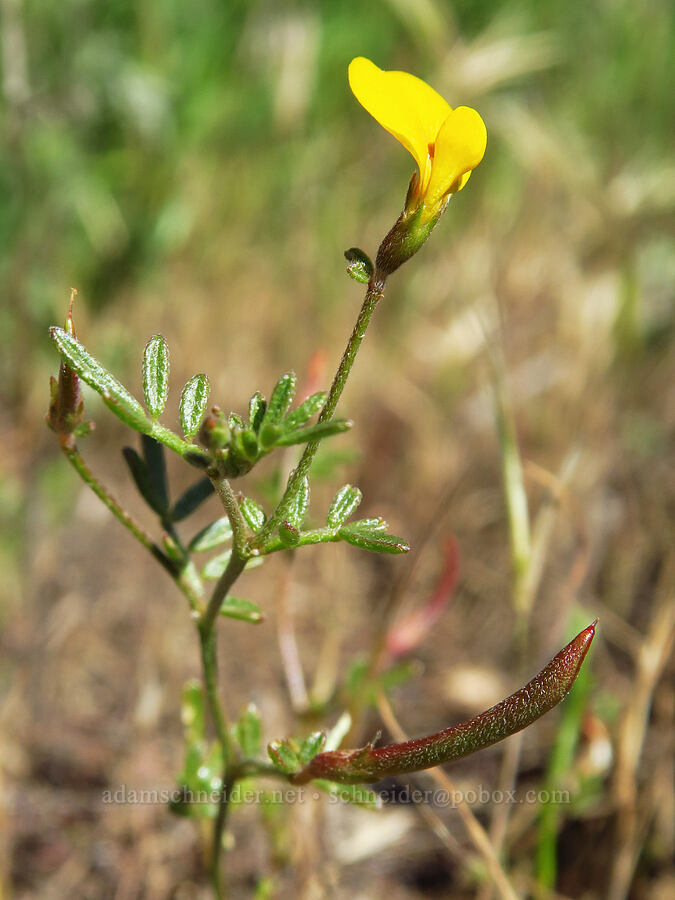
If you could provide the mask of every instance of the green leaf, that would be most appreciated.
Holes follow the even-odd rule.
[[[406,541],[399,537],[376,530],[360,527],[358,522],[351,525],[346,525],[339,529],[338,534],[345,541],[353,545],[371,552],[398,554],[408,552],[410,548]]]
[[[167,514],[170,505],[168,480],[164,447],[155,439],[147,435],[141,435],[141,442],[143,455],[154,490],[161,506],[161,514]]]
[[[197,432],[207,409],[209,390],[209,382],[206,374],[199,374],[192,377],[183,388],[180,401],[179,412],[181,427],[186,438],[189,442]]]
[[[397,663],[385,671],[374,677],[370,675],[370,664],[366,659],[360,658],[351,663],[345,679],[345,688],[348,694],[358,699],[362,706],[375,705],[381,691],[388,691],[407,682],[411,679],[420,675],[422,668],[418,660],[408,660]]]
[[[164,532],[161,537],[161,543],[169,559],[176,563],[176,571],[180,570],[185,562],[183,551],[174,538],[169,533]]]
[[[158,334],[152,337],[145,347],[142,368],[142,375],[143,389],[146,406],[153,419],[159,418],[164,410],[168,394],[170,365],[168,345],[162,335]]]
[[[206,563],[201,572],[201,577],[207,580],[216,580],[223,574],[228,564],[232,551],[228,550],[214,557]],[[264,560],[263,556],[249,558],[246,567],[247,570],[255,568],[263,564]]]
[[[133,447],[123,447],[122,453],[125,461],[126,462],[138,491],[148,504],[152,510],[162,516],[167,512],[161,496],[158,496],[155,484],[149,473],[146,463]]]
[[[310,495],[309,481],[306,475],[302,480],[297,490],[291,499],[286,509],[286,516],[290,523],[298,530],[303,522],[309,505]]]
[[[300,530],[287,521],[283,521],[278,529],[278,534],[281,541],[284,546],[289,547],[297,546],[300,541]]]
[[[251,461],[255,461],[258,456],[258,439],[256,434],[253,430],[245,429],[239,436],[244,456]]]
[[[124,387],[118,380],[95,359],[76,338],[58,326],[51,326],[50,334],[62,357],[79,377],[101,395],[107,406],[124,422],[142,433],[149,433],[152,429],[152,422],[146,415],[141,405]]]
[[[354,247],[344,252],[345,258],[348,262],[347,272],[349,276],[360,283],[368,283],[374,274],[374,267],[370,258],[364,251],[359,248]]]
[[[315,731],[306,738],[301,745],[299,753],[299,759],[303,766],[310,762],[312,758],[321,752],[326,742],[326,735],[325,731]]]
[[[266,516],[264,511],[260,505],[250,498],[244,497],[239,498],[239,504],[243,517],[251,529],[254,533],[260,530],[263,526],[266,520]]]
[[[256,885],[252,900],[273,900],[277,886],[278,876],[266,876],[261,878]]]
[[[296,751],[290,744],[289,740],[283,741],[276,740],[270,743],[267,748],[269,756],[276,768],[284,774],[291,774],[297,771],[302,767]]]
[[[219,790],[222,785],[222,751],[218,742],[214,742],[206,749],[202,740],[196,743],[187,743],[183,770],[179,777],[179,782],[195,794],[199,792],[210,792]],[[207,808],[213,804],[195,802],[190,804],[193,808],[189,814],[201,817],[208,815]]]
[[[317,412],[324,406],[328,395],[326,392],[317,392],[312,395],[302,402],[295,410],[288,414],[283,423],[285,431],[289,431],[294,430],[302,426]]]
[[[267,402],[260,392],[256,392],[252,397],[249,403],[249,420],[250,428],[257,433],[259,430],[267,408]]]
[[[262,448],[266,451],[275,446],[279,438],[283,432],[280,426],[272,424],[265,424],[260,430],[259,437]]]
[[[212,482],[205,477],[200,479],[185,490],[183,494],[177,499],[170,513],[170,518],[175,522],[183,520],[193,512],[209,497],[214,493],[214,488]]]
[[[211,459],[205,452],[194,447],[194,449],[178,450],[181,454],[184,460],[193,466],[202,470],[208,469],[211,464]],[[172,446],[172,449],[176,449],[171,445],[167,444],[167,446]]]
[[[348,484],[341,488],[335,496],[330,506],[327,517],[327,526],[333,530],[338,530],[354,512],[361,502],[362,498],[362,493],[359,489]]]
[[[201,788],[192,788],[184,782],[184,779],[178,777],[178,788],[184,792],[182,796],[177,797],[172,795],[168,805],[170,812],[176,816],[198,820],[214,820],[218,814],[218,806],[215,802],[209,803],[193,802],[190,798]],[[202,790],[208,790],[208,788],[201,787]]]
[[[297,378],[294,372],[290,372],[283,375],[277,383],[270,399],[269,404],[262,421],[262,425],[274,425],[279,424],[287,412],[291,404],[295,394],[297,382]]]
[[[255,704],[249,703],[242,711],[234,729],[234,735],[245,757],[254,758],[260,753],[261,747],[262,728],[260,714]]]
[[[259,607],[254,603],[244,599],[231,596],[227,596],[224,600],[219,612],[222,616],[248,622],[254,624],[258,624],[264,621],[264,615]]]
[[[334,419],[329,421],[308,426],[284,433],[276,442],[278,446],[287,446],[321,439],[345,432],[352,428],[353,424],[351,420]]]
[[[202,683],[195,679],[191,679],[184,685],[182,697],[181,718],[185,734],[185,739],[188,744],[194,744],[204,740],[205,734],[205,699]]]
[[[229,541],[232,537],[232,529],[228,518],[225,516],[218,519],[204,528],[193,537],[188,546],[188,550],[192,552],[203,552],[208,551]]]
[[[382,807],[382,801],[378,794],[373,791],[359,785],[344,785],[324,779],[313,779],[312,784],[332,796],[338,797],[341,800],[367,809],[378,810]]]
[[[110,392],[105,392],[102,396],[104,404],[123,422],[135,430],[146,434],[152,432],[152,423],[147,417],[139,403],[129,393],[128,395],[125,390],[124,395],[118,392],[114,394]]]
[[[348,527],[353,528],[351,527],[371,531],[386,531],[388,524],[382,517],[370,517],[350,523]]]
[[[85,421],[78,425],[73,429],[73,435],[78,438],[83,437],[91,433],[94,427],[94,421]]]
[[[201,570],[201,577],[206,580],[216,580],[222,576],[228,564],[233,551],[228,550],[210,559]]]

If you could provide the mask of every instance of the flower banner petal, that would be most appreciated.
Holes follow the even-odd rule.
[[[452,112],[452,108],[436,91],[420,79],[408,73],[399,71],[383,71],[369,60],[359,56],[349,64],[349,85],[357,99],[365,109],[411,153],[417,162],[423,188],[428,176],[429,160],[429,144],[433,144],[443,123]]]

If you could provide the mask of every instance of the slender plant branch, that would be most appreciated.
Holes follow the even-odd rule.
[[[150,536],[119,503],[93,473],[85,461],[75,444],[63,440],[60,444],[65,455],[75,470],[96,495],[130,533],[166,568],[170,565],[170,562]]]
[[[224,889],[220,850],[227,814],[229,790],[229,773],[232,757],[232,750],[227,721],[218,693],[218,673],[216,643],[216,635],[213,624],[227,591],[247,562],[233,555],[230,565],[216,586],[207,610],[202,613],[198,626],[206,697],[223,758],[222,784],[217,818],[214,825],[213,842],[210,865],[213,887],[217,900],[224,898]],[[187,598],[194,613],[199,614],[202,608],[201,585],[195,575],[189,556],[171,523],[164,523],[184,558],[184,565],[180,571],[176,571],[174,563],[166,556],[145,531],[94,476],[71,439],[63,439],[61,443],[62,450],[79,475],[113,514],[130,532],[160,563],[169,573]]]
[[[217,472],[209,471],[209,476],[220,499],[231,525],[233,536],[233,554],[245,559],[250,555],[245,551],[248,537],[248,528],[241,511],[234,492],[228,480]]]
[[[142,546],[144,546],[169,574],[187,599],[193,612],[199,612],[202,604],[201,585],[196,582],[191,572],[186,569],[177,570],[174,562],[168,558],[141,525],[126,511],[109,491],[95,476],[82,456],[71,437],[61,439],[61,449],[68,460],[83,481]]]
[[[200,619],[199,626],[201,632],[208,635],[213,628],[223,602],[227,594],[244,569],[249,560],[243,559],[233,553],[230,557],[227,567],[214,588],[207,607]]]
[[[221,748],[223,764],[222,773],[222,781],[218,803],[218,813],[214,824],[210,867],[212,881],[217,900],[224,898],[224,890],[221,853],[223,833],[225,827],[231,787],[233,783],[232,768],[234,761],[234,749],[232,743],[226,714],[219,694],[218,683],[217,631],[214,626],[222,603],[227,593],[245,567],[246,561],[233,553],[226,569],[215,587],[207,607],[198,622],[198,626],[204,683],[207,702],[217,738]]]
[[[226,895],[223,869],[221,863],[222,839],[229,809],[229,797],[232,785],[228,781],[227,768],[223,770],[223,779],[218,806],[218,810],[213,831],[213,841],[211,851],[211,876],[216,900],[224,900]]]
[[[233,533],[233,551],[226,569],[214,588],[206,610],[202,613],[198,625],[207,700],[223,752],[223,774],[218,813],[214,826],[211,872],[214,889],[218,898],[223,896],[223,878],[221,864],[222,837],[226,822],[229,792],[236,778],[233,774],[233,757],[227,721],[218,694],[218,668],[215,623],[225,597],[244,569],[250,556],[258,555],[267,540],[282,521],[288,504],[308,471],[321,441],[315,440],[307,444],[297,466],[289,478],[283,498],[275,511],[263,528],[252,540],[247,540],[248,530],[237,501],[228,480],[215,471],[208,473],[230,521]],[[383,294],[386,279],[376,273],[369,285],[358,317],[337,370],[327,399],[319,416],[319,423],[331,419],[343,391],[376,306]]]
[[[220,900],[225,896],[224,879],[222,864],[222,843],[229,805],[229,795],[235,780],[232,774],[234,759],[234,748],[232,744],[227,718],[219,695],[218,683],[217,632],[212,626],[204,630],[200,621],[199,632],[203,674],[207,701],[222,754],[222,781],[218,799],[218,811],[213,827],[210,866],[211,877],[216,898]]]
[[[378,302],[382,297],[385,289],[386,277],[377,271],[370,282],[359,314],[335,375],[326,401],[318,418],[319,423],[331,420],[352,369],[356,357]],[[307,443],[297,466],[293,471],[289,479],[282,499],[274,512],[263,527],[249,543],[249,549],[253,552],[263,547],[276,528],[282,523],[289,504],[309,470],[320,443],[320,438]]]
[[[229,794],[236,780],[233,770],[236,761],[226,714],[219,693],[218,684],[217,632],[215,625],[223,600],[244,569],[248,560],[245,549],[248,530],[235,495],[228,480],[216,472],[209,472],[210,477],[227,515],[233,532],[233,551],[227,566],[214,588],[207,606],[198,621],[203,677],[207,701],[217,738],[221,748],[223,764],[221,789],[218,801],[218,811],[213,828],[210,868],[214,891],[218,900],[225,896],[224,879],[222,867],[222,842],[229,805]]]

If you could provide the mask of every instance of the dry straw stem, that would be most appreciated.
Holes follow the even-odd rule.
[[[530,562],[524,576],[524,587],[528,608],[532,609],[540,586],[556,521],[564,503],[576,528],[578,548],[573,561],[569,575],[561,592],[559,620],[566,616],[569,605],[586,572],[588,563],[588,542],[581,512],[568,486],[577,468],[579,454],[573,451],[564,460],[559,474],[555,475],[531,462],[526,462],[523,467],[524,474],[548,488],[549,496],[537,513],[533,524]],[[522,738],[522,733],[506,746],[499,779],[499,789],[504,792],[511,790],[515,784],[519,762]],[[494,806],[490,835],[496,854],[500,854],[505,840],[510,811],[508,804]],[[490,895],[488,890],[483,894],[483,900]]]
[[[635,656],[636,668],[632,691],[626,709],[620,722],[614,785],[614,796],[618,811],[618,841],[607,896],[608,900],[624,900],[628,895],[647,824],[639,813],[639,805],[637,777],[654,691],[670,655],[675,635],[675,606],[672,586],[675,581],[675,553],[671,555],[663,570],[656,592],[656,608],[646,635],[638,645]]]
[[[454,784],[441,768],[433,768],[424,773],[450,795],[460,797],[457,808],[468,834],[476,849],[484,860],[494,886],[503,900],[518,900],[518,896],[502,867],[488,835],[473,813],[469,805],[455,788]],[[471,861],[463,854],[458,854],[457,843],[440,818],[430,807],[423,804],[415,807],[455,858],[467,865]],[[387,698],[383,692],[379,692],[377,700],[378,709],[385,724],[397,741],[402,742],[408,741],[408,737],[400,725]]]

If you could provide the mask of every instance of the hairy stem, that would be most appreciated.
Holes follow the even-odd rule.
[[[245,567],[248,559],[243,559],[233,553],[230,558],[227,567],[217,583],[209,600],[208,606],[202,615],[199,623],[200,631],[208,634],[213,628],[223,602],[227,594]]]
[[[242,514],[236,497],[228,480],[217,473],[210,471],[209,476],[227,515],[232,529],[233,537],[233,548],[234,554],[241,558],[247,558],[246,547],[248,535],[248,528]]]
[[[386,277],[377,271],[369,284],[361,309],[335,375],[326,401],[318,418],[319,423],[330,420],[334,413],[352,369],[356,357],[378,302],[382,297],[384,292]],[[307,443],[297,466],[289,478],[284,495],[277,508],[260,532],[249,543],[249,548],[253,550],[261,548],[284,519],[289,504],[309,470],[320,443],[320,438]]]
[[[233,534],[233,551],[226,569],[215,586],[207,606],[198,621],[203,677],[207,701],[217,738],[221,748],[223,762],[222,783],[218,804],[218,812],[213,827],[210,869],[213,887],[217,900],[225,896],[224,879],[222,867],[222,842],[229,804],[229,794],[236,778],[232,768],[236,763],[226,715],[218,692],[218,668],[216,620],[225,597],[246,566],[247,560],[245,549],[248,530],[235,495],[227,479],[216,472],[210,472],[209,475],[229,519]]]

